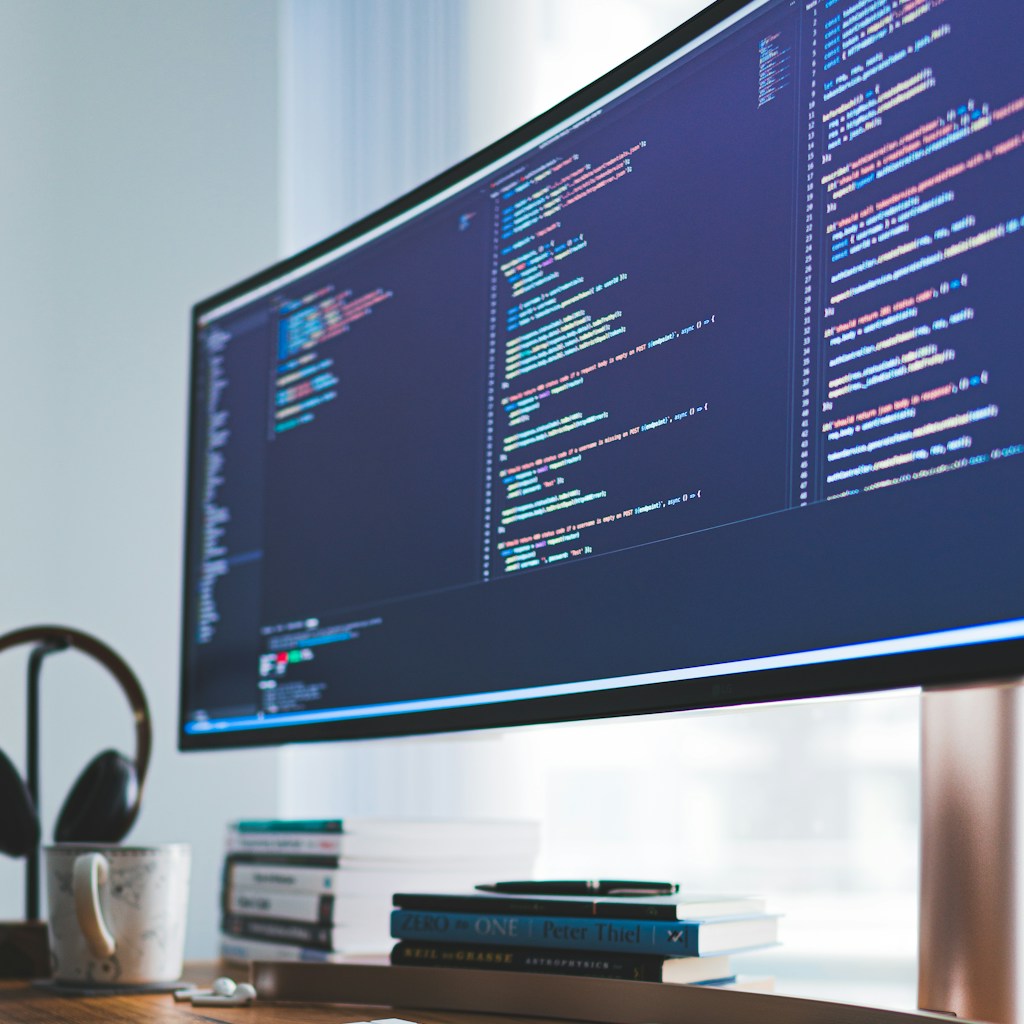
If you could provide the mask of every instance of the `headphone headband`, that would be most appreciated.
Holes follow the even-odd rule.
[[[100,663],[115,677],[131,707],[135,728],[135,767],[138,780],[138,786],[134,802],[129,811],[129,825],[134,822],[139,810],[143,785],[151,754],[152,734],[148,706],[140,684],[131,669],[111,648],[93,636],[68,627],[52,625],[41,625],[19,629],[0,636],[0,652],[12,647],[24,644],[49,644],[59,648],[70,647],[81,651]]]

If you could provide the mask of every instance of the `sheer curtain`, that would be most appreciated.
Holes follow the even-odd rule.
[[[463,0],[288,0],[283,7],[282,43],[283,135],[281,176],[284,244],[288,252],[297,250],[342,227],[444,169],[467,152],[466,131],[468,77],[464,60],[467,17]]]
[[[784,917],[782,947],[747,957],[742,970],[776,975],[779,991],[908,1007],[914,1005],[918,803],[918,703],[912,695],[526,729],[476,735],[298,747],[283,753],[282,812],[292,815],[529,816],[542,820],[544,839],[538,872],[552,876],[668,876],[695,890],[761,892]],[[702,3],[661,0],[521,0],[516,6],[478,0],[289,0],[283,5],[283,236],[287,252],[299,249],[401,194],[585,84],[695,12]]]
[[[631,55],[706,5],[698,0],[525,0],[511,5],[485,0],[285,0],[282,7],[282,233],[286,252],[303,248],[387,202],[509,131]]]

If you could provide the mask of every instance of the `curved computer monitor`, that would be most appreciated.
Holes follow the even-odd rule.
[[[355,225],[194,307],[180,746],[193,748],[431,732],[731,704],[999,676],[1024,669],[1024,287],[1024,86],[1018,51],[1024,7],[993,1],[778,0],[741,4],[724,0],[536,120]]]

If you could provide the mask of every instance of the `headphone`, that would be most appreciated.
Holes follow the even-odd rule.
[[[134,717],[136,740],[133,760],[109,748],[97,755],[79,776],[62,806],[55,829],[55,842],[117,843],[128,833],[138,814],[143,784],[150,758],[152,733],[147,703],[139,682],[125,662],[101,641],[83,632],[60,626],[34,626],[0,635],[0,651],[23,644],[43,645],[51,650],[77,649],[101,664],[114,676],[129,702]],[[38,847],[41,832],[38,813],[25,783],[9,759],[0,750],[0,852],[16,857],[28,856]]]

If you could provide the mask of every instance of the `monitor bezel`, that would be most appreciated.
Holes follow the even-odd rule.
[[[543,697],[516,699],[452,708],[399,712],[296,725],[188,732],[188,624],[193,620],[196,597],[183,586],[178,742],[180,751],[269,746],[278,744],[425,735],[736,706],[845,695],[922,686],[941,686],[1012,678],[1024,672],[1024,640],[1009,639],[733,673]],[[749,0],[718,0],[634,56],[543,113],[402,196],[326,238],[196,303],[192,309],[189,396],[196,395],[199,361],[198,337],[202,320],[218,308],[334,252],[457,185],[590,106],[749,5]],[[195,459],[203,437],[198,408],[190,401],[186,490],[185,569],[197,538],[190,510],[199,485]]]

